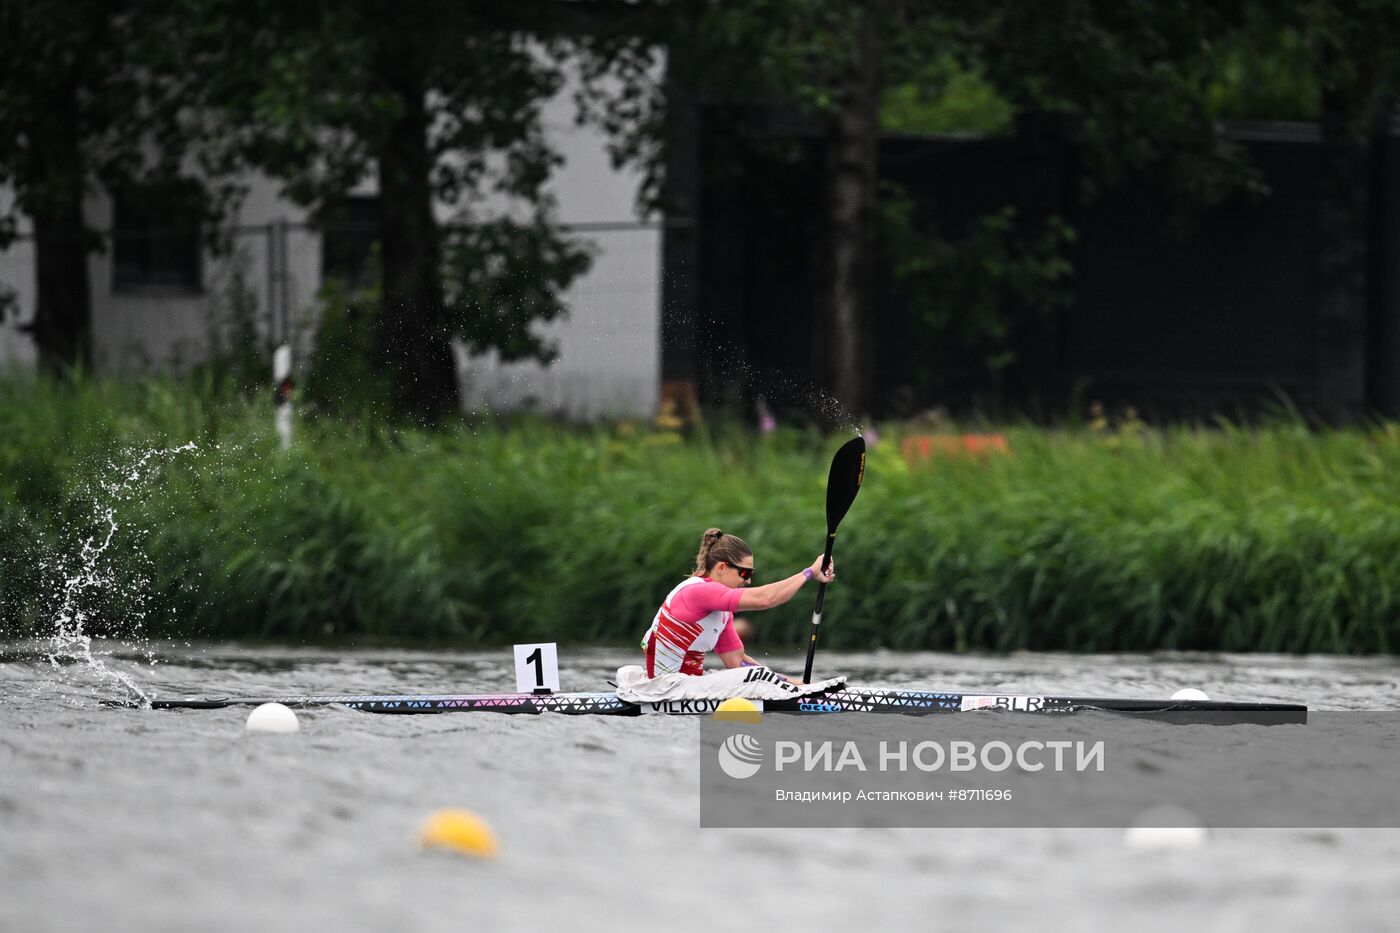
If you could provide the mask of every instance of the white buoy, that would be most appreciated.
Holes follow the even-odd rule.
[[[1195,700],[1204,701],[1209,700],[1208,694],[1196,688],[1192,688],[1188,687],[1177,690],[1170,698],[1174,700]]]
[[[1173,805],[1160,805],[1152,807],[1140,814],[1125,831],[1124,842],[1128,848],[1145,851],[1192,850],[1201,848],[1207,840],[1207,832],[1197,816],[1189,810]]]
[[[248,732],[283,733],[293,733],[299,731],[299,722],[294,712],[284,704],[272,702],[259,705],[249,713],[245,727]]]

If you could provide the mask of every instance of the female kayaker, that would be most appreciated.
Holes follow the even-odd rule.
[[[706,653],[714,650],[727,669],[759,663],[744,653],[744,645],[733,627],[734,612],[771,609],[788,602],[809,579],[829,584],[835,577],[834,563],[823,573],[821,556],[809,567],[781,581],[750,588],[755,571],[753,552],[741,538],[712,527],[703,534],[693,573],[674,588],[663,602],[641,643],[646,655],[646,673],[649,678],[670,672],[701,676]]]

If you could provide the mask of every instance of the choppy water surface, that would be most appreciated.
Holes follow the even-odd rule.
[[[248,736],[242,730],[246,710],[159,712],[102,708],[120,685],[73,664],[55,667],[35,645],[0,645],[0,930],[533,930],[822,929],[1392,929],[1400,910],[1400,830],[1218,830],[1198,852],[1126,851],[1116,830],[699,830],[696,721],[678,717],[375,716],[334,708],[301,712],[302,732],[292,736]],[[1163,695],[1193,685],[1220,699],[1297,701],[1319,709],[1400,709],[1400,667],[1393,660],[1189,655],[956,657],[944,655],[824,655],[819,666],[861,684],[1090,695]],[[105,659],[153,695],[482,692],[512,687],[509,653],[159,646],[151,667],[145,654]],[[496,862],[474,862],[418,850],[415,834],[432,810],[450,805],[474,809],[494,824],[503,848]],[[565,689],[598,689],[629,656],[565,650],[560,661]],[[773,661],[796,671],[798,658]]]

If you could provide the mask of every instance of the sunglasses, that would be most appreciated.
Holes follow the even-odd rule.
[[[743,567],[734,565],[730,565],[738,574],[742,580],[747,581],[751,580],[756,569],[752,567]]]

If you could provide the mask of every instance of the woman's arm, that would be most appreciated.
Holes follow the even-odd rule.
[[[768,609],[784,604],[792,598],[806,581],[807,577],[803,571],[778,582],[743,590],[739,599],[737,610],[761,610]],[[821,566],[823,558],[819,556],[810,568],[813,578],[823,583],[831,583],[835,574],[834,561],[830,566],[827,574],[823,574]]]

